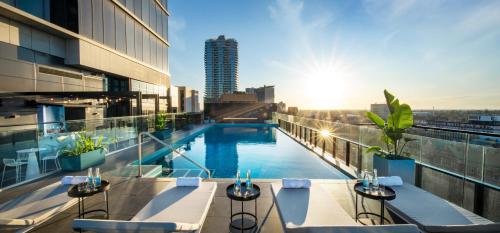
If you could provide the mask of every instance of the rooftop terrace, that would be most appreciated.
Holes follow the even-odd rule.
[[[417,162],[415,185],[455,204],[464,208],[468,216],[475,213],[497,223],[500,219],[499,192],[499,170],[498,149],[484,145],[478,145],[473,142],[475,135],[467,136],[467,142],[438,139],[421,135],[414,135],[420,139],[410,150]],[[105,164],[99,166],[103,177],[111,182],[111,189],[109,193],[109,219],[118,220],[130,220],[165,187],[176,179],[156,177],[155,166],[143,165],[143,178],[137,178],[138,170],[132,163],[138,159],[137,134],[144,131],[155,131],[155,119],[151,117],[131,117],[89,122],[80,121],[64,122],[64,129],[56,133],[46,133],[46,127],[35,126],[24,131],[32,131],[37,135],[35,140],[20,140],[7,146],[5,142],[2,148],[10,151],[2,154],[16,157],[16,150],[49,147],[52,140],[68,135],[83,128],[91,131],[96,135],[104,135],[110,142],[106,144],[108,151]],[[361,169],[373,169],[371,155],[363,152],[365,145],[376,145],[377,132],[368,126],[352,126],[301,118],[276,113],[273,119],[279,130],[311,151],[313,155],[346,174],[351,179],[324,179],[314,180],[313,184],[318,184],[331,195],[332,201],[339,203],[342,209],[353,219],[355,218],[356,193],[352,190]],[[27,165],[21,169],[21,177],[16,181],[15,169],[7,168],[5,184],[0,196],[0,204],[60,181],[63,175],[85,175],[87,171],[75,172],[63,172],[53,165],[49,165],[45,173],[40,166],[38,176],[26,181]],[[202,232],[239,232],[229,228],[230,202],[225,192],[226,188],[234,179],[221,179],[207,178],[203,182],[217,182],[217,189],[202,228]],[[262,193],[257,202],[258,211],[257,215],[258,227],[247,232],[283,232],[282,221],[270,188],[271,184],[280,184],[280,179],[257,179],[253,182],[261,187]],[[212,124],[190,124],[189,118],[184,116],[171,116],[167,122],[168,136],[164,141],[181,148],[186,142],[185,137],[199,133]],[[33,232],[72,232],[73,220],[78,217],[78,206],[74,205],[40,224],[23,229]],[[404,224],[408,222],[392,209],[386,207],[385,211],[388,221],[384,224]],[[165,147],[161,144],[145,139],[141,153],[146,156]],[[100,208],[105,204],[101,194],[85,199],[85,207],[89,209]],[[364,197],[362,209],[375,213],[379,211],[380,202]],[[377,217],[360,219],[364,223],[370,225],[379,225]],[[9,127],[10,135],[15,141],[19,133],[19,127]],[[320,137],[321,129],[334,129],[329,137]],[[245,211],[252,212],[253,203],[245,203]],[[102,214],[97,213],[85,217],[104,218]],[[56,149],[48,149],[53,153],[61,148]],[[37,156],[46,157],[41,151]]]

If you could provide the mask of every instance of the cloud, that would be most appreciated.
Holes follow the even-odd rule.
[[[483,4],[467,11],[462,20],[458,25],[459,28],[462,32],[475,34],[480,33],[488,33],[492,32],[496,33],[500,32],[500,1],[491,1],[487,4]]]

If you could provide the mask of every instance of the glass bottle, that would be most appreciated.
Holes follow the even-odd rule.
[[[369,182],[367,169],[366,168],[363,172],[362,180],[363,186],[364,188],[368,188],[369,186]]]
[[[87,182],[87,191],[89,191],[93,190],[94,181],[93,176],[92,168],[90,168],[88,169]]]
[[[100,187],[101,185],[101,177],[99,168],[96,168],[94,179],[95,181],[95,187]]]
[[[253,186],[253,184],[251,180],[251,173],[250,169],[248,169],[246,175],[246,187],[248,190],[252,190]]]
[[[378,178],[377,173],[377,169],[374,169],[373,174],[372,182],[374,190],[378,190],[379,186]]]
[[[239,192],[241,188],[241,179],[240,170],[238,170],[236,175],[235,190],[236,193],[240,193]]]

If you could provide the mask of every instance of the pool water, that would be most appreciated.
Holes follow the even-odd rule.
[[[185,155],[211,170],[212,178],[234,178],[239,169],[244,179],[247,169],[251,171],[251,178],[266,178],[270,179],[287,178],[336,179],[348,179],[347,176],[321,159],[308,149],[293,140],[275,127],[268,125],[225,125],[219,124],[210,127],[180,146]],[[191,176],[201,173],[201,170],[185,159],[179,156],[171,161],[171,155],[163,154],[152,163],[162,165],[163,172],[162,176],[170,177]]]

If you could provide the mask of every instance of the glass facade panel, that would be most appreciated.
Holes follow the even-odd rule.
[[[126,53],[126,44],[127,40],[126,35],[125,14],[126,13],[117,7],[115,9],[115,14],[116,22],[115,20],[116,26],[116,49],[121,52]]]
[[[109,0],[104,0],[103,3],[103,8],[104,30],[104,44],[112,48],[115,48],[115,30],[114,4]]]
[[[150,6],[149,15],[149,27],[153,29],[154,31],[156,28],[156,3],[153,2],[153,0],[149,0],[149,8]]]
[[[103,22],[102,15],[103,11],[102,6],[102,0],[92,0],[93,15],[92,20],[93,18],[92,31],[93,39],[99,42],[103,43],[104,39],[103,34]]]
[[[143,27],[137,22],[135,22],[135,57],[139,60],[143,61]]]
[[[44,18],[44,13],[45,11],[44,6],[44,2],[49,0],[39,0],[35,1],[31,0],[16,0],[16,7],[24,11],[36,16],[40,18]],[[46,19],[49,17],[47,16],[48,17],[44,19]]]
[[[168,32],[168,25],[167,16],[166,14],[162,14],[162,37],[166,40],[168,40],[167,36]]]
[[[163,12],[159,7],[156,7],[157,11],[156,24],[156,30],[157,34],[161,36],[163,32],[162,21],[161,23]]]
[[[143,61],[149,64],[151,63],[150,50],[150,40],[149,31],[147,31],[144,27],[143,30]]]
[[[142,3],[142,15],[141,19],[148,25],[149,25],[149,9],[150,9],[149,5],[150,1],[148,0],[143,0]]]
[[[126,49],[127,55],[131,56],[132,57],[136,57],[135,52],[135,36],[134,23],[134,19],[127,15],[126,18],[126,30],[125,34],[126,40]]]
[[[135,0],[137,1],[133,1],[134,7],[134,11],[133,11],[136,16],[142,19],[142,1],[139,1]]]
[[[89,38],[92,38],[92,2],[87,0],[81,0],[77,3],[80,5],[79,8],[80,9],[79,14],[79,33]]]
[[[157,50],[156,43],[156,37],[154,35],[150,34],[150,64],[156,67],[156,54]]]

